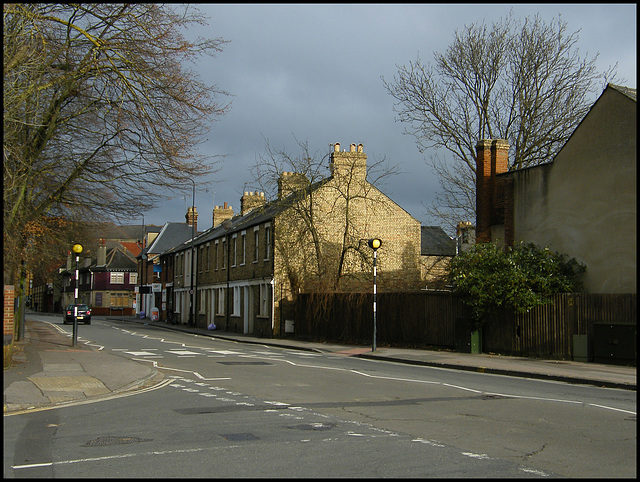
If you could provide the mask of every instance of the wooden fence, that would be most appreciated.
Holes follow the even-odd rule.
[[[540,357],[555,359],[573,359],[574,335],[587,335],[592,345],[598,347],[598,327],[604,325],[626,326],[629,337],[633,336],[633,358],[635,364],[635,332],[637,324],[637,294],[596,294],[575,293],[555,295],[549,304],[539,306],[524,315],[502,312],[485,324],[482,330],[483,352],[507,355]],[[455,294],[444,292],[420,292],[416,293],[378,293],[377,298],[377,344],[381,346],[432,347],[470,351],[470,310]],[[295,334],[298,338],[357,344],[370,344],[373,336],[373,297],[370,293],[299,294],[295,306]]]

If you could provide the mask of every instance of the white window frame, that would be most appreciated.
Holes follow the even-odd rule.
[[[199,291],[200,297],[200,301],[198,309],[198,313],[200,314],[204,314],[206,309],[206,298],[207,290],[203,289]]]
[[[242,258],[241,266],[244,266],[246,262],[246,230],[241,232]]]
[[[233,254],[233,262],[232,267],[236,267],[237,265],[237,233],[232,234]]]
[[[133,272],[129,273],[129,283],[133,285],[137,285],[138,281],[138,273],[131,273]]]
[[[233,289],[233,310],[231,314],[233,316],[240,316],[241,312],[240,310],[241,302],[240,304],[241,298],[240,292],[241,294],[240,286],[234,286]]]
[[[269,292],[270,284],[260,284],[260,289],[259,312],[259,316],[268,316],[268,310]]]
[[[124,273],[122,272],[111,272],[110,275],[110,284],[124,284]]]
[[[257,263],[259,259],[259,227],[255,227],[254,230],[255,249],[254,254],[254,263]]]
[[[214,248],[215,256],[214,269],[216,272],[219,268],[219,242],[217,239],[214,244],[215,244],[215,250]]]
[[[264,261],[268,261],[270,258],[271,231],[271,227],[270,223],[269,223],[265,225],[265,256]]]
[[[226,264],[227,260],[227,256],[225,254],[226,248],[228,249],[226,241],[226,239],[223,239],[222,242],[222,268],[223,270],[227,268]]]
[[[218,315],[224,315],[225,313],[225,288],[218,288],[217,298],[216,313]]]

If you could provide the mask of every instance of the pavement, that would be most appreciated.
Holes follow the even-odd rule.
[[[14,344],[13,366],[4,370],[4,415],[10,415],[110,397],[156,385],[162,382],[164,375],[153,367],[115,354],[103,351],[88,343],[79,343],[73,348],[71,338],[56,329],[55,324],[60,322],[60,315],[49,314],[52,324],[34,320],[26,314],[26,332],[23,340]],[[585,362],[551,360],[484,354],[474,354],[445,351],[378,346],[374,352],[371,346],[346,345],[290,339],[270,339],[216,330],[212,331],[180,325],[174,325],[131,317],[106,317],[111,320],[137,323],[233,341],[325,353],[329,353],[401,363],[565,382],[631,390],[636,390],[636,367]]]

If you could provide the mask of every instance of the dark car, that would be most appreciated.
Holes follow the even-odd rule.
[[[82,322],[88,325],[91,324],[91,311],[87,304],[80,304],[76,305],[72,304],[67,307],[64,313],[63,323],[66,324],[71,323],[72,325],[74,321],[75,307],[77,307],[77,318],[78,322]]]

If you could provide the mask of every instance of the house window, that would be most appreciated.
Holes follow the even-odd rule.
[[[210,246],[208,243],[206,246],[206,271],[209,272],[210,268]]]
[[[270,258],[270,243],[271,245],[270,236],[270,227],[268,224],[265,228],[265,260],[269,260]]]
[[[219,245],[218,241],[215,241],[214,252],[214,258],[215,256],[214,265],[214,270],[218,270],[219,264],[218,265],[219,251]]]
[[[135,285],[138,283],[138,274],[136,273],[129,273],[129,283]]]
[[[241,265],[245,265],[246,261],[246,230],[241,233]]]
[[[268,284],[260,284],[260,289],[259,312],[260,316],[267,316],[268,314],[269,289],[270,285]]]
[[[237,264],[237,234],[234,234],[232,237],[233,248],[232,257],[233,261],[232,265],[234,268]]]
[[[222,269],[225,269],[226,267],[226,258],[225,254],[226,250],[226,240],[223,240],[222,243]]]
[[[254,230],[255,246],[254,258],[254,262],[257,262],[259,258],[259,229],[257,226]]]
[[[127,306],[128,299],[128,295],[120,293],[111,293],[110,296],[110,306],[113,307],[123,307]]]
[[[124,284],[124,273],[120,273],[114,272],[110,274],[110,283],[113,284]]]
[[[239,316],[240,314],[240,288],[239,286],[235,286],[234,288],[233,286],[233,310],[232,315]]]
[[[225,288],[220,288],[218,289],[218,293],[217,302],[218,300],[217,307],[217,314],[220,315],[224,315],[225,312],[224,307],[224,298],[225,300],[224,292]]]
[[[200,298],[199,308],[198,311],[200,314],[204,314],[206,309],[206,300],[207,290],[199,290]]]

